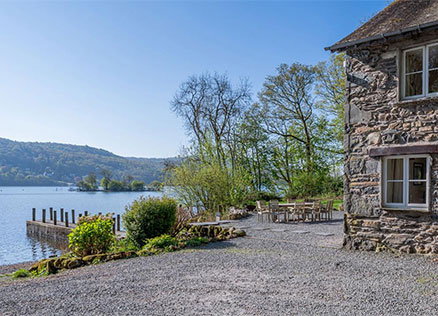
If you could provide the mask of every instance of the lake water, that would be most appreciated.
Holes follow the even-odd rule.
[[[113,212],[116,214],[123,214],[125,206],[142,195],[147,196],[161,196],[160,192],[116,192],[112,193],[100,192],[80,192],[70,191],[65,187],[0,187],[0,265],[10,264],[28,261],[35,261],[61,252],[47,243],[26,236],[26,220],[31,220],[32,216],[32,208],[37,208],[37,219],[41,219],[41,210],[45,207],[48,215],[50,206],[59,211],[60,208],[64,208],[64,211],[69,211],[73,208],[76,212],[76,216],[86,210],[92,214]]]

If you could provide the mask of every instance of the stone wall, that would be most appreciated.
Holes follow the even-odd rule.
[[[436,33],[407,39],[354,49],[347,51],[346,65],[347,79],[347,100],[345,108],[345,133],[344,146],[345,154],[344,169],[345,173],[344,190],[344,204],[346,215],[344,244],[347,248],[364,250],[393,249],[409,253],[438,253],[438,155],[431,155],[432,161],[430,195],[430,213],[387,210],[382,207],[381,198],[381,158],[370,157],[369,150],[374,147],[395,146],[414,144],[438,144],[438,98],[428,98],[412,101],[399,101],[399,69],[401,49],[413,44],[423,45],[424,41],[438,37]]]

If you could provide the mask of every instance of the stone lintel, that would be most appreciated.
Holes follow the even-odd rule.
[[[369,149],[369,157],[378,157],[398,155],[402,155],[425,154],[438,154],[438,144],[434,143],[435,144],[424,144],[396,146],[386,147],[375,147]]]

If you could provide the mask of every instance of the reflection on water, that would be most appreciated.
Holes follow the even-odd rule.
[[[65,247],[56,249],[58,248],[55,246],[57,245],[53,246],[48,241],[40,240],[37,238],[32,236],[28,236],[27,240],[29,244],[32,255],[32,261],[36,261],[40,259],[41,258],[46,258],[52,256],[56,256],[61,255],[63,251],[57,249],[66,249],[65,248]]]
[[[26,220],[30,220],[32,215],[31,208],[37,208],[37,219],[41,219],[41,209],[52,207],[58,210],[62,207],[66,210],[76,209],[76,216],[86,210],[95,214],[98,212],[121,214],[124,212],[125,206],[142,195],[147,195],[158,196],[162,193],[152,192],[121,192],[115,193],[93,192],[93,193],[70,191],[64,187],[0,187],[0,265],[10,264],[28,261],[34,261],[52,256],[61,254],[63,249],[65,250],[65,245],[55,244],[52,241],[42,240],[26,235]]]

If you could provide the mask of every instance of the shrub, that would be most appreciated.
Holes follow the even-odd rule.
[[[175,238],[170,236],[170,235],[165,234],[160,236],[159,236],[148,240],[144,247],[146,249],[161,249],[170,250],[173,246],[177,246],[179,241]]]
[[[175,200],[167,197],[159,198],[147,198],[141,197],[126,208],[126,212],[122,215],[123,224],[127,232],[127,238],[138,247],[142,247],[145,243],[147,239],[156,237],[168,233],[174,224],[176,216],[177,204]]]
[[[173,226],[170,231],[171,236],[175,236],[185,228],[190,220],[194,217],[192,213],[189,208],[188,208],[181,205],[177,208],[176,218]]]
[[[139,249],[135,244],[134,246],[133,242],[125,238],[115,242],[111,250],[111,252],[121,252],[134,251],[138,251]]]
[[[204,237],[193,237],[185,241],[186,246],[191,247],[196,247],[202,245],[200,244],[208,243],[208,238]]]
[[[21,269],[12,273],[12,277],[13,279],[22,278],[31,277],[32,275],[32,273],[25,269]]]
[[[81,217],[76,228],[68,235],[69,239],[69,247],[73,252],[75,254],[82,257],[88,255],[103,253],[107,252],[113,244],[115,240],[115,238],[112,232],[113,221],[111,217],[99,215],[100,216],[87,216]]]

